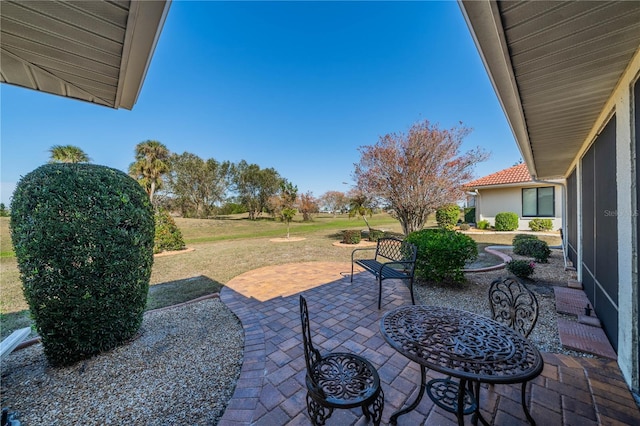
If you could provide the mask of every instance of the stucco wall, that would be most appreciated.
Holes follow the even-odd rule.
[[[541,184],[539,185],[534,185],[494,188],[478,189],[478,195],[476,198],[476,220],[488,220],[493,227],[495,224],[495,217],[497,213],[504,212],[515,212],[519,217],[519,230],[529,230],[529,222],[533,217],[522,218],[522,188],[546,187],[553,186],[549,184]],[[562,197],[563,191],[560,185],[554,185],[555,213],[554,217],[544,217],[552,219],[553,226],[553,230],[557,230],[562,227],[562,212],[563,206]]]

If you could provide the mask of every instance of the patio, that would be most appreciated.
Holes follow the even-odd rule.
[[[302,293],[308,301],[314,342],[321,351],[347,351],[363,355],[376,366],[381,378],[385,401],[382,423],[388,424],[390,415],[403,406],[406,400],[416,395],[420,368],[392,348],[381,338],[378,321],[388,310],[411,302],[409,291],[402,282],[389,280],[383,291],[383,307],[378,311],[376,282],[370,274],[363,273],[355,275],[353,285],[349,281],[350,264],[325,262],[279,265],[248,272],[230,281],[220,294],[221,299],[241,320],[245,334],[244,362],[235,391],[219,424],[224,425],[254,424],[259,425],[310,424],[306,409],[305,369],[297,295]],[[543,353],[545,365],[543,373],[528,385],[529,410],[538,424],[588,425],[607,424],[640,424],[640,411],[620,373],[617,363],[609,359],[572,357],[560,354]],[[492,390],[486,387],[481,391],[482,415],[494,424],[527,424],[519,402],[519,386],[497,385]],[[426,396],[415,410],[399,418],[398,425],[456,425],[455,416],[437,407]],[[359,410],[335,410],[327,425],[359,425],[367,423]],[[437,373],[428,371],[429,377],[442,377]]]

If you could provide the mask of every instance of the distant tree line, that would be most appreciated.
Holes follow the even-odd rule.
[[[255,220],[265,214],[280,218],[289,224],[295,214],[301,213],[305,221],[312,220],[312,215],[320,211],[361,217],[368,224],[367,217],[382,207],[399,221],[405,234],[422,229],[428,216],[442,206],[457,202],[463,194],[462,185],[472,178],[473,166],[489,157],[487,152],[479,148],[459,153],[463,140],[471,130],[462,126],[442,130],[425,119],[411,126],[408,133],[391,133],[381,137],[375,145],[360,147],[361,157],[354,170],[355,187],[350,192],[329,191],[317,198],[310,192],[298,192],[298,188],[272,168],[264,168],[242,160],[238,163],[201,158],[195,154],[187,152],[180,154],[172,153],[160,141],[148,140],[135,145],[135,161],[129,166],[129,174],[143,186],[154,206],[178,213],[184,217],[204,218],[220,215],[247,213],[250,219]],[[55,146],[50,150],[52,162],[90,162],[89,158],[79,147],[68,146]]]

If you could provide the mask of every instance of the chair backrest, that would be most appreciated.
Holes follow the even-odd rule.
[[[306,365],[308,374],[313,370],[310,368],[322,359],[320,352],[314,348],[311,337],[309,315],[306,300],[303,296],[300,296],[300,314],[302,329]]]
[[[499,278],[492,282],[489,291],[489,297],[491,310],[493,319],[517,331],[526,337],[531,333],[538,319],[539,307],[537,299],[534,293],[518,281],[512,278]]]

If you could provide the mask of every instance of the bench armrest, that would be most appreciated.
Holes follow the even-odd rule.
[[[391,267],[391,265],[401,265],[404,272],[405,272],[409,275],[407,276],[412,276],[413,274],[414,269],[415,265],[415,261],[407,260],[409,261],[392,261],[384,263],[382,263],[382,265],[381,270],[385,267]],[[406,268],[406,265],[410,265],[412,266],[410,269]]]
[[[355,253],[358,251],[369,251],[374,250],[377,248],[375,247],[367,247],[365,248],[358,248],[353,250],[351,254],[351,260],[353,264]]]

